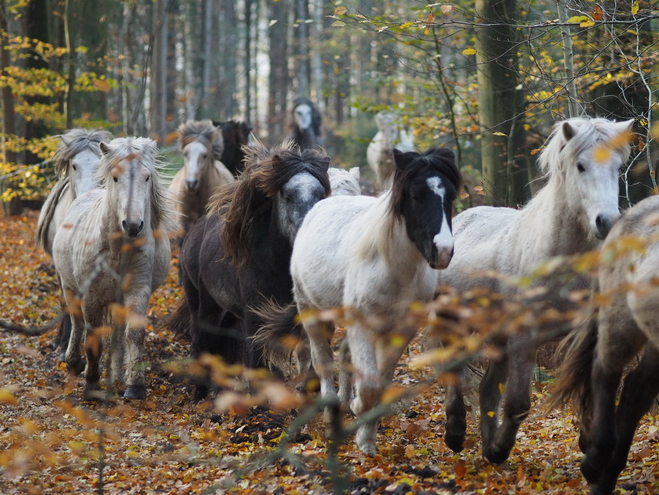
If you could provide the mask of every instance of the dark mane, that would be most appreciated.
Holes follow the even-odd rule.
[[[394,149],[394,159],[398,165],[402,160],[408,163],[402,170],[400,166],[395,167],[390,206],[394,214],[398,216],[402,215],[402,208],[405,191],[405,186],[410,178],[426,172],[438,172],[445,176],[454,186],[457,192],[463,187],[463,181],[462,176],[455,162],[455,156],[452,150],[445,148],[431,148],[423,153],[413,152],[404,152]]]
[[[236,181],[221,188],[210,201],[209,212],[219,212],[223,217],[225,224],[222,233],[222,241],[226,254],[238,265],[243,264],[248,259],[249,255],[246,237],[253,220],[269,211],[278,192],[293,176],[302,172],[308,172],[319,181],[326,191],[326,195],[330,195],[330,184],[327,172],[330,159],[322,149],[301,150],[288,141],[280,146],[269,149],[262,146],[248,150],[246,158],[246,169]]]
[[[220,159],[236,178],[244,169],[244,161],[246,153],[243,148],[247,146],[249,141],[249,137],[252,130],[251,126],[246,122],[233,120],[229,120],[225,122],[212,121],[214,125],[222,131],[223,149]]]
[[[108,142],[113,139],[113,135],[108,131],[96,129],[88,129],[76,128],[68,131],[60,137],[61,142],[53,157],[55,162],[54,169],[57,176],[62,177],[67,176],[70,160],[78,154],[88,148],[96,154],[100,159],[101,155],[99,147],[99,142]]]

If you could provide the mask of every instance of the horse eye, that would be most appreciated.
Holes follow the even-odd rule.
[[[580,173],[581,173],[585,172],[585,169],[581,162],[577,162],[577,168]]]
[[[145,182],[148,182],[150,178],[150,176],[147,176]]]
[[[118,182],[118,178],[117,177],[113,177],[114,182]]]
[[[77,171],[77,167],[74,163],[72,166],[72,167],[74,171]]]

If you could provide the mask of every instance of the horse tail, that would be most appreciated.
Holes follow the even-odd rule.
[[[67,176],[60,179],[55,185],[46,199],[43,206],[38,220],[36,236],[38,245],[45,249],[52,243],[52,239],[48,239],[49,228],[52,221],[60,198],[68,188],[69,184],[69,177]]]
[[[261,351],[264,360],[269,366],[273,366],[283,370],[290,364],[294,350],[305,336],[302,324],[297,321],[297,307],[294,302],[282,307],[273,300],[269,300],[252,311],[262,320],[262,325],[253,337],[252,345]]]
[[[555,386],[548,405],[550,410],[560,407],[571,401],[582,424],[582,428],[587,431],[592,419],[593,404],[592,397],[591,372],[594,364],[595,350],[598,340],[598,324],[597,311],[582,326],[567,336],[561,343],[557,351],[557,355],[566,348],[566,356],[558,370],[559,378]]]
[[[177,307],[164,321],[164,327],[169,329],[173,333],[176,338],[181,338],[190,339],[190,312],[186,298],[181,298]]]

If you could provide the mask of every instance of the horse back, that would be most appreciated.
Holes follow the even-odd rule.
[[[48,195],[40,212],[37,224],[37,242],[48,254],[52,256],[52,246],[56,230],[62,223],[74,199],[72,191],[69,185],[69,177],[64,177],[58,181]]]

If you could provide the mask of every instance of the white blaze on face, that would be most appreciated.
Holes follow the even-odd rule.
[[[434,237],[433,241],[438,251],[439,264],[443,267],[448,266],[454,246],[453,236],[447,220],[447,213],[444,209],[442,213],[442,222],[440,232]],[[446,191],[439,178],[437,177],[429,177],[426,182],[431,191],[441,198],[443,203]]]
[[[304,130],[311,128],[312,118],[312,108],[307,104],[299,104],[295,109],[295,120],[297,125],[299,129]]]
[[[320,185],[317,179],[307,172],[303,172],[295,175],[283,186],[280,192],[280,200],[278,203],[278,211],[280,226],[287,237],[292,243],[306,214],[313,206],[317,198],[314,194],[318,192]]]
[[[197,141],[194,141],[184,147],[184,160],[187,171],[186,178],[186,184],[189,190],[193,190],[197,188],[199,178],[203,165],[207,159],[208,151],[205,145]]]

